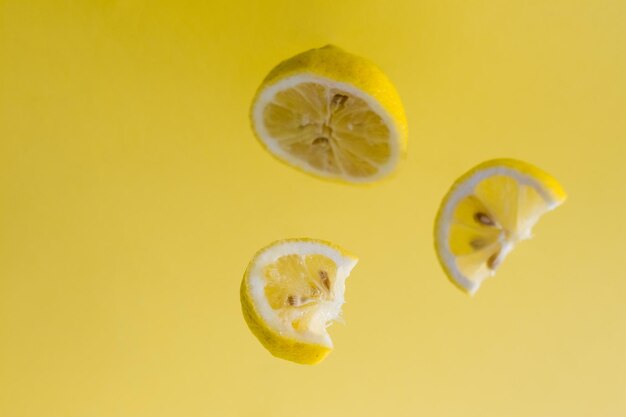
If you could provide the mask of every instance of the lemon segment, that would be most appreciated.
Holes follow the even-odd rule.
[[[305,52],[279,64],[265,79],[254,98],[251,110],[252,127],[257,137],[270,153],[282,161],[303,171],[320,177],[353,183],[373,182],[391,173],[396,167],[406,148],[406,118],[397,92],[383,73],[368,61],[333,46],[326,47]]]
[[[265,347],[275,356],[302,364],[315,364],[322,360],[333,348],[332,341],[326,329],[340,317],[345,294],[345,280],[357,262],[357,258],[336,246],[326,242],[308,239],[293,239],[276,242],[260,251],[250,263],[242,281],[241,292],[241,300],[244,317],[249,327]]]
[[[435,224],[435,244],[438,258],[450,280],[461,289],[472,295],[478,290],[484,280],[494,275],[498,267],[519,242],[532,237],[532,228],[543,214],[555,208],[565,200],[566,194],[557,181],[547,173],[527,163],[510,159],[499,159],[480,164],[457,180],[442,202]]]

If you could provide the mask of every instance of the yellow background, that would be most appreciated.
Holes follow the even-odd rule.
[[[620,1],[296,1],[0,1],[0,417],[194,417],[377,416],[482,417],[622,416],[626,414],[626,242],[626,2]],[[319,181],[274,161],[253,138],[248,122],[248,106],[257,86],[277,61],[330,42],[373,60],[391,77],[404,101],[409,121],[409,154],[394,179],[372,187],[353,187]],[[473,300],[446,281],[433,252],[432,223],[441,198],[456,176],[485,159],[503,156],[524,159],[553,173],[570,193],[566,204],[540,221],[533,241],[522,244]],[[238,290],[242,273],[255,251],[275,239],[302,236],[329,239],[358,254],[361,260],[348,281],[345,325],[332,326],[335,351],[317,367],[305,367],[272,358],[248,331],[240,311]]]

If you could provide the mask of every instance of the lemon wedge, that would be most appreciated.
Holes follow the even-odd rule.
[[[326,329],[341,316],[341,308],[344,302],[345,281],[358,260],[355,256],[328,242],[310,239],[289,239],[275,242],[261,250],[254,256],[245,273],[241,286],[240,296],[244,318],[252,332],[272,355],[301,364],[315,364],[323,360],[333,347],[332,341]]]
[[[435,247],[440,262],[449,279],[462,290],[472,295],[478,290],[484,280],[494,275],[498,267],[519,242],[532,237],[532,228],[542,215],[563,203],[566,198],[566,194],[560,184],[551,176],[538,168],[521,161],[510,159],[497,159],[480,164],[458,179],[444,198],[435,221]]]
[[[398,93],[386,76],[371,62],[331,45],[322,48],[309,50],[282,62],[271,71],[259,88],[251,106],[251,122],[255,135],[269,152],[281,161],[302,171],[319,177],[351,183],[370,183],[382,178],[394,171],[406,149],[407,128],[405,115]]]

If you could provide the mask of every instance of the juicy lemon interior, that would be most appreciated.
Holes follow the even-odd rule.
[[[324,314],[324,304],[333,301],[333,288],[336,281],[337,267],[334,261],[323,255],[317,254],[313,255],[284,255],[264,268],[263,275],[265,282],[265,294],[270,306],[285,325],[290,326],[298,332],[310,331],[316,333],[322,333],[327,326],[328,316]]]
[[[479,282],[493,274],[504,258],[517,242],[531,237],[531,229],[541,215],[547,211],[547,203],[533,186],[522,184],[513,178],[503,175],[496,175],[480,181],[471,193],[460,200],[454,210],[449,231],[449,245],[459,271],[468,279]]]
[[[292,87],[279,91],[268,105],[264,108],[263,117],[266,130],[275,140],[280,148],[302,162],[318,170],[335,175],[348,175],[352,177],[370,177],[378,172],[378,167],[385,164],[391,158],[390,137],[390,130],[381,117],[363,100],[343,90],[313,82],[303,82]]]

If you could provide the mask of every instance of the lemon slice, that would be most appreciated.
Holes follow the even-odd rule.
[[[346,52],[334,46],[328,46],[307,51],[282,62],[269,73],[258,90],[251,107],[251,120],[254,133],[267,150],[280,160],[302,171],[321,177],[352,183],[373,182],[388,175],[394,170],[405,151],[407,130],[405,114],[398,94],[388,79],[375,65],[364,59]]]
[[[435,246],[441,265],[452,282],[472,296],[486,278],[494,275],[498,267],[519,241],[532,238],[531,229],[542,215],[560,205],[566,199],[566,194],[558,182],[552,177],[538,168],[524,162],[510,159],[497,159],[480,164],[457,180],[445,197],[439,210],[435,224]]]
[[[350,272],[357,262],[357,258],[331,243],[309,239],[290,239],[276,242],[259,251],[249,264],[242,281],[240,297],[245,320],[253,333],[272,355],[301,364],[314,364],[319,362],[332,350],[333,345],[326,328],[339,318],[344,301],[345,281]]]

